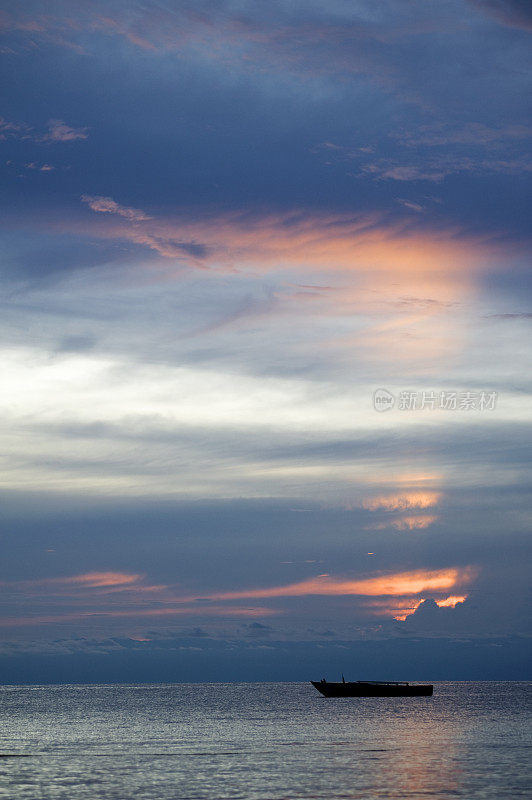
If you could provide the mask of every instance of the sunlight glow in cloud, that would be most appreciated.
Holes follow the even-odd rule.
[[[6,117],[0,118],[1,168],[8,200],[2,220],[0,325],[2,374],[0,483],[5,524],[0,577],[4,623],[27,625],[19,639],[56,638],[55,625],[77,637],[135,632],[142,639],[191,634],[201,618],[198,636],[251,640],[278,634],[341,646],[342,636],[387,638],[402,634],[520,632],[526,624],[526,487],[531,484],[529,378],[530,231],[525,207],[532,170],[525,70],[530,14],[524,0],[357,1],[147,0],[6,0],[0,11]],[[447,392],[480,394],[483,389],[499,392],[493,411],[437,408]],[[386,414],[372,401],[379,386],[396,398]],[[271,627],[249,622],[278,613]]]
[[[41,603],[55,603],[58,598],[70,597],[70,609],[61,615],[52,611],[35,615],[23,613],[18,617],[3,617],[0,624],[8,627],[103,618],[138,617],[258,617],[282,614],[282,609],[272,609],[259,606],[234,606],[231,601],[244,599],[298,597],[315,595],[330,596],[358,596],[372,599],[362,604],[377,616],[404,619],[417,608],[422,599],[411,599],[422,592],[434,592],[438,595],[452,588],[465,585],[475,577],[476,569],[470,567],[380,575],[356,581],[348,581],[323,573],[314,578],[294,584],[263,589],[208,593],[202,597],[180,596],[172,586],[145,586],[141,574],[106,571],[31,581],[16,581],[9,584],[10,590],[38,598]],[[441,607],[453,607],[468,595],[451,595],[436,601]],[[107,597],[109,591],[126,591],[126,601],[115,600],[110,607]]]
[[[396,495],[382,496],[365,500],[362,505],[365,509],[373,511],[406,511],[430,508],[438,504],[442,496],[440,492],[409,492]]]
[[[57,221],[53,227],[65,233],[74,233],[148,248],[167,263],[167,281],[185,269],[212,270],[237,276],[265,272],[276,275],[305,273],[304,285],[312,282],[311,274],[327,273],[334,285],[330,292],[298,291],[290,299],[285,293],[275,300],[284,313],[299,313],[308,306],[309,315],[319,312],[324,320],[348,316],[352,323],[360,320],[354,327],[342,325],[323,340],[322,347],[347,353],[355,351],[369,362],[385,359],[411,366],[414,359],[433,363],[435,358],[453,356],[463,344],[464,326],[457,325],[452,312],[475,291],[479,276],[497,257],[497,245],[483,237],[467,235],[453,229],[426,230],[388,221],[380,214],[328,214],[306,209],[276,214],[240,212],[216,213],[205,210],[194,217],[185,214],[152,217],[142,210],[121,205],[110,197],[83,195],[82,200],[100,214],[90,219]]]
[[[463,603],[468,597],[468,595],[462,595],[458,596],[451,596],[441,600],[436,600],[437,605],[440,607],[449,607],[453,608],[459,603]]]
[[[468,583],[475,577],[476,570],[471,567],[427,571],[423,570],[385,575],[381,575],[361,580],[344,580],[325,575],[288,585],[268,588],[209,594],[208,598],[214,600],[228,600],[248,598],[265,598],[316,595],[398,596],[414,595],[430,590],[444,590]]]
[[[268,268],[289,267],[327,270],[345,270],[363,273],[410,278],[411,294],[419,297],[429,284],[441,288],[438,298],[440,302],[456,299],[452,288],[458,283],[464,287],[472,281],[471,270],[478,271],[493,252],[494,245],[479,237],[467,237],[454,230],[415,231],[398,224],[387,224],[381,215],[329,215],[308,210],[272,215],[238,212],[193,217],[183,216],[153,218],[143,211],[122,206],[110,197],[83,195],[81,199],[94,210],[120,216],[129,222],[140,222],[144,224],[132,226],[110,219],[97,225],[95,219],[86,234],[107,238],[127,240],[147,246],[166,258],[183,257],[183,242],[191,242],[202,248],[204,266],[242,270],[248,266]],[[62,222],[65,229],[76,223]]]
[[[413,604],[406,605],[404,610],[400,610],[401,606],[395,609],[386,609],[387,613],[392,614],[395,620],[403,622],[416,611],[419,606],[427,599],[425,598],[421,598]],[[468,597],[467,593],[466,595],[455,596],[451,596],[441,599],[434,600],[439,608],[455,608],[458,603],[463,603]]]

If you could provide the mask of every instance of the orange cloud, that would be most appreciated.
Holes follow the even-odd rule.
[[[424,600],[420,600],[410,605],[405,610],[401,610],[398,608],[386,608],[386,616],[391,615],[397,621],[404,622],[408,616],[412,615],[423,601]]]
[[[276,587],[210,594],[207,599],[216,600],[232,600],[248,598],[267,598],[314,595],[402,596],[415,595],[428,590],[446,590],[467,583],[474,578],[476,571],[470,567],[427,571],[422,570],[377,576],[362,580],[344,580],[325,575],[313,578],[297,583]]]
[[[407,495],[413,492],[423,494],[436,492],[440,494],[433,488],[440,485],[444,478],[444,474],[433,472],[430,473],[425,470],[418,472],[404,472],[398,473],[396,466],[392,476],[380,481],[376,478],[372,481],[376,485],[382,485],[382,483],[391,484],[398,487],[406,487],[403,489],[398,489],[393,492],[395,494],[400,491],[402,495]]]
[[[437,492],[410,492],[373,498],[368,499],[363,502],[363,507],[368,510],[375,511],[379,510],[388,511],[404,511],[416,509],[425,509],[437,505],[441,498],[441,493]]]
[[[380,574],[360,580],[347,580],[325,573],[301,582],[275,587],[211,593],[202,597],[172,596],[169,586],[147,586],[142,583],[143,578],[141,574],[107,571],[33,581],[10,582],[10,586],[27,594],[44,598],[68,596],[70,611],[63,614],[44,614],[36,616],[7,617],[0,620],[0,626],[33,625],[76,620],[96,620],[100,618],[185,616],[214,617],[264,617],[282,612],[259,606],[225,605],[227,601],[319,595],[326,596],[355,596],[372,598],[363,604],[379,615],[393,616],[397,619],[403,619],[415,610],[421,601],[418,595],[427,592],[441,594],[467,585],[477,574],[473,567]],[[106,606],[103,600],[108,592],[127,592],[127,603]],[[436,601],[441,607],[452,607],[466,599],[467,595],[452,594]],[[154,593],[147,603],[145,593]]]
[[[310,303],[318,309],[322,318],[348,316],[350,324],[323,333],[320,347],[349,352],[356,349],[359,358],[383,358],[395,364],[417,360],[433,364],[435,359],[455,354],[462,346],[467,330],[453,315],[453,311],[475,287],[477,275],[490,264],[495,246],[477,237],[467,237],[454,230],[414,230],[400,223],[390,224],[380,215],[328,215],[306,210],[281,214],[253,214],[242,212],[152,218],[146,211],[122,206],[118,198],[91,196],[84,199],[90,206],[77,221],[61,219],[51,225],[60,231],[134,243],[149,249],[167,262],[167,279],[172,279],[178,269],[191,268],[229,273],[276,272],[295,289],[300,279],[295,273],[304,273],[303,287],[311,282],[311,274],[319,274],[319,282],[335,283],[324,291],[280,291],[275,304],[276,314],[293,313]],[[155,280],[165,279],[159,265]]]
[[[437,605],[440,607],[450,607],[454,608],[458,603],[462,603],[467,599],[468,595],[462,595],[460,596],[450,596],[445,599],[441,600],[436,600]]]
[[[395,611],[389,608],[389,612],[393,614],[394,618],[398,621],[405,621],[407,617],[412,615],[426,598],[421,598],[412,605],[408,605],[407,610],[402,610],[396,609]],[[438,606],[442,608],[447,607],[454,608],[457,604],[463,602],[467,599],[468,595],[453,596],[450,596],[446,598],[435,601]]]
[[[442,288],[451,274],[464,285],[468,282],[464,268],[481,268],[488,251],[487,245],[480,239],[460,237],[456,231],[412,231],[398,225],[385,225],[380,216],[325,215],[307,211],[257,216],[242,212],[199,218],[153,218],[141,209],[135,209],[135,219],[121,220],[123,206],[112,198],[86,198],[105,200],[105,209],[92,203],[93,210],[109,212],[89,220],[91,233],[107,238],[125,239],[146,246],[167,258],[182,258],[187,252],[187,246],[194,245],[203,252],[195,258],[205,266],[244,269],[248,266],[275,268],[299,267],[326,270],[344,270],[366,273],[374,278],[377,273],[398,277],[409,276],[416,279],[411,286],[414,298],[425,297],[425,290],[436,283]],[[438,293],[439,303],[455,299],[449,292]]]

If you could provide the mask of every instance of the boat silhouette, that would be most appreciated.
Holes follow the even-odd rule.
[[[342,674],[342,682],[328,682],[324,678],[320,681],[311,681],[312,685],[325,697],[398,697],[431,696],[433,692],[433,685],[411,684],[407,682],[377,681],[362,681],[346,682]]]

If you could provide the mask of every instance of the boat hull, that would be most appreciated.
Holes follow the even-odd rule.
[[[343,682],[333,683],[321,681],[311,681],[312,685],[325,697],[404,697],[431,696],[433,693],[433,685],[414,685],[394,683],[388,683]]]

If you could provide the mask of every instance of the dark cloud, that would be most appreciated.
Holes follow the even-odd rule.
[[[508,320],[527,320],[532,318],[532,312],[506,312],[508,313],[492,314],[487,317],[493,319]]]
[[[54,236],[44,232],[28,231],[23,232],[15,230],[10,232],[5,240],[6,256],[2,265],[2,270],[5,280],[25,285],[29,282],[42,284],[48,281],[55,281],[67,274],[104,265],[119,267],[126,262],[131,264],[145,248],[129,243],[81,239],[72,235]]]
[[[74,194],[115,199],[121,206],[151,210],[165,206],[260,207],[375,208],[394,216],[411,212],[390,199],[386,181],[413,186],[436,182],[444,198],[436,217],[473,226],[527,229],[515,214],[520,201],[514,183],[530,165],[519,148],[519,136],[526,133],[527,119],[519,99],[526,91],[526,76],[516,73],[513,65],[526,57],[521,43],[479,24],[473,12],[463,22],[464,4],[437,7],[418,2],[405,8],[389,2],[377,11],[374,5],[238,4],[142,7],[111,3],[100,16],[95,6],[57,4],[52,15],[41,3],[10,10],[6,36],[23,35],[25,18],[37,21],[30,35],[42,43],[29,61],[12,55],[6,63],[10,127],[5,134],[48,129],[53,108],[54,155],[69,162],[69,170],[56,169],[54,193],[45,200],[64,211]],[[30,140],[4,142],[8,159],[23,154],[25,163],[36,161],[41,146]],[[83,54],[69,48],[59,56],[45,36],[55,24],[57,33],[79,39]],[[12,201],[27,207],[27,192],[15,180],[11,190]],[[35,85],[31,119],[19,87]],[[427,152],[439,142],[458,150],[444,156]],[[114,57],[117,36],[121,41],[126,72]],[[184,252],[201,256],[201,243],[183,243]],[[485,154],[481,148],[497,144],[496,153]],[[329,147],[316,153],[319,142],[329,142]],[[34,200],[47,190],[35,186]],[[407,202],[424,205],[416,194]],[[83,104],[72,103],[71,97],[83,97]],[[490,105],[478,100],[490,93]]]
[[[14,633],[1,658],[4,680],[173,680],[298,679],[345,671],[346,660],[376,678],[511,678],[524,676],[531,453],[526,395],[531,391],[524,335],[527,322],[530,162],[526,149],[531,131],[526,109],[529,6],[519,2],[352,1],[166,2],[6,0],[1,17],[4,106],[0,129],[0,168],[5,214],[2,226],[2,358],[7,388],[1,418],[10,460],[0,475],[6,484],[1,577],[6,598],[3,624]],[[373,390],[497,391],[495,411],[379,414],[371,407]],[[334,594],[340,579],[352,582],[434,572],[447,589],[378,595]],[[331,594],[285,591],[324,579]],[[417,606],[404,623],[393,619]]]
[[[69,336],[64,338],[58,343],[57,350],[64,353],[79,352],[86,352],[91,350],[96,344],[97,339],[89,334],[87,335]]]
[[[263,638],[271,636],[273,632],[273,628],[271,626],[267,625],[258,622],[254,622],[247,625],[244,629],[245,633],[243,634],[247,637],[256,638]]]
[[[474,630],[477,635],[497,632],[503,634],[509,630],[514,629],[517,619],[522,626],[522,632],[531,635],[532,631],[523,622],[529,615],[529,598],[511,596],[494,598],[487,586],[485,592],[473,592],[471,596],[452,607],[440,607],[434,599],[430,598],[423,600],[413,613],[402,622],[396,622],[398,629],[403,628],[411,633],[415,631],[429,635],[454,635],[467,634]],[[491,573],[490,582],[494,579]]]
[[[528,31],[532,31],[532,10],[528,0],[470,0],[488,14],[507,25]]]
[[[334,646],[314,641],[291,643],[270,641],[267,647],[255,641],[237,642],[230,640],[200,640],[196,638],[138,642],[122,640],[83,640],[58,642],[38,648],[6,646],[0,660],[4,684],[103,683],[145,682],[294,681],[317,679],[324,675],[331,681],[342,675],[385,680],[529,680],[530,674],[526,667],[530,654],[530,640],[524,637],[507,637],[421,639],[417,637],[403,637],[391,640],[340,641]]]

